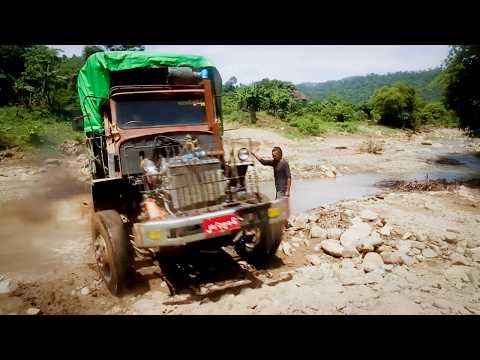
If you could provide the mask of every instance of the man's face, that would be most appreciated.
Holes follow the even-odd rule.
[[[279,161],[281,158],[282,157],[279,151],[275,150],[272,150],[272,157],[274,161]]]

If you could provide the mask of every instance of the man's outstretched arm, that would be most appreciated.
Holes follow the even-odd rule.
[[[252,152],[252,155],[263,165],[273,165],[273,160],[269,160],[263,159],[259,157],[258,156],[256,153]]]

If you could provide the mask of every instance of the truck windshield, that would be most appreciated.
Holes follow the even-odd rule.
[[[201,124],[206,122],[205,105],[203,98],[199,97],[193,99],[191,96],[187,99],[172,98],[138,99],[122,99],[116,103],[117,122],[120,128],[141,128],[162,126],[175,125]]]

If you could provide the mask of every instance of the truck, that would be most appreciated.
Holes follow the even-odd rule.
[[[210,60],[202,56],[143,52],[139,51],[113,51],[93,53],[80,70],[77,81],[83,131],[89,155],[89,170],[91,177],[91,202],[92,206],[91,233],[96,265],[101,278],[110,292],[117,297],[128,290],[128,282],[138,254],[156,259],[166,256],[176,256],[183,249],[217,249],[230,245],[240,257],[251,263],[263,262],[275,254],[281,242],[285,222],[288,217],[288,199],[271,200],[259,191],[258,179],[251,153],[252,145],[251,139],[239,139],[228,144],[224,143],[221,101],[222,91],[222,79],[217,69]]]

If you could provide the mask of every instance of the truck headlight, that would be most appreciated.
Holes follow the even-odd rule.
[[[250,154],[247,148],[240,148],[238,152],[238,156],[239,160],[244,161],[248,160]]]

